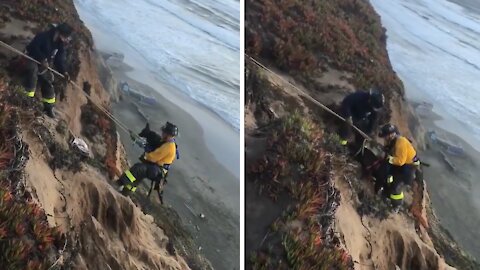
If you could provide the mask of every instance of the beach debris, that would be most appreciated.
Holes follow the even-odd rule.
[[[451,170],[455,172],[457,170],[455,165],[454,164],[448,157],[445,152],[441,151],[440,150],[441,156],[442,154],[443,159],[447,164]]]
[[[114,53],[105,54],[104,57],[105,61],[109,66],[114,68],[118,68],[123,64],[125,56],[121,53],[113,52]]]
[[[128,93],[130,90],[130,88],[127,82],[123,81],[119,84],[120,91],[121,90],[127,94],[128,94]]]
[[[427,117],[432,114],[433,110],[433,105],[425,102],[423,102],[419,104],[416,104],[415,109],[418,114],[424,117]]]
[[[205,219],[205,215],[202,213],[198,216],[202,219]]]
[[[132,103],[135,107],[137,111],[144,120],[144,121],[149,122],[149,116],[148,118],[147,114],[145,114],[137,104],[132,102]]]
[[[435,131],[429,131],[427,134],[431,141],[439,145],[445,149],[446,153],[456,156],[462,156],[464,155],[464,151],[463,147],[459,146],[447,141],[446,139],[439,138],[436,133]]]
[[[199,231],[200,231],[200,227],[197,225],[195,225],[196,230]]]
[[[203,249],[200,245],[198,248],[199,252],[200,251]]]
[[[127,96],[131,97],[133,100],[147,105],[153,106],[158,104],[158,102],[155,97],[149,96],[144,94],[139,91],[135,90],[132,88],[130,86],[127,82],[123,81],[119,84],[119,86],[120,90]],[[137,110],[143,117],[143,114],[137,106]]]
[[[84,156],[89,157],[90,157],[90,151],[87,144],[83,139],[74,137],[70,143],[71,146],[81,154]]]

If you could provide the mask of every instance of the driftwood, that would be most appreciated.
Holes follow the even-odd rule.
[[[440,151],[441,155],[442,155],[443,159],[447,165],[448,165],[451,170],[455,172],[457,169],[453,162],[449,159],[446,153],[442,151]]]

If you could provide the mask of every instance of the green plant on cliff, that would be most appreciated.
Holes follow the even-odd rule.
[[[333,185],[332,175],[334,158],[332,154],[325,150],[326,141],[320,128],[297,112],[278,121],[267,137],[267,148],[265,156],[252,166],[249,170],[249,179],[255,179],[263,192],[268,194],[273,200],[277,200],[279,195],[286,192],[292,203],[292,210],[287,210],[283,216],[273,223],[271,227],[272,239],[281,237],[282,241],[272,242],[273,250],[281,246],[283,252],[279,253],[264,251],[260,251],[251,258],[255,269],[273,269],[268,267],[278,267],[274,269],[351,269],[353,261],[346,251],[338,246],[339,242],[333,232],[333,217],[340,197]]]
[[[252,55],[274,61],[277,66],[308,83],[315,89],[316,82],[313,78],[320,73],[327,66],[354,73],[353,84],[360,88],[379,87],[385,89],[391,89],[399,93],[403,93],[403,85],[392,70],[385,47],[386,38],[385,31],[381,26],[380,19],[368,1],[348,0],[329,1],[325,0],[314,1],[308,0],[262,0],[258,1],[246,0],[246,52]]]

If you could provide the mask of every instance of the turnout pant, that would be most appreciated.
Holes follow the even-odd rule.
[[[390,175],[392,175],[400,181],[407,185],[411,186],[413,183],[415,179],[415,175],[417,168],[418,167],[412,164],[406,164],[402,166],[400,166],[390,165]]]
[[[406,164],[402,166],[397,166],[388,164],[388,175],[386,183],[386,191],[394,207],[402,204],[404,196],[403,191],[403,185],[412,185],[415,178],[416,169],[417,169],[415,165],[411,164]]]
[[[164,173],[162,168],[155,164],[149,163],[136,163],[129,169],[124,172],[120,177],[118,181],[119,185],[121,186],[121,190],[123,194],[127,195],[133,192],[135,192],[138,186],[143,180],[144,178],[148,178],[152,181],[161,181],[164,177]]]
[[[55,104],[55,91],[53,85],[54,77],[51,71],[47,70],[43,71],[39,73],[39,65],[29,60],[26,64],[26,71],[24,85],[25,91],[27,96],[33,98],[38,84],[40,87],[42,94],[42,101],[46,108],[51,107]]]

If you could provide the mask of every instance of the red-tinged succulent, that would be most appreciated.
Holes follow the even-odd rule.
[[[0,225],[0,240],[3,239],[5,239],[8,235],[8,230],[4,225]]]
[[[41,263],[37,260],[36,259],[28,261],[26,268],[26,270],[33,270],[44,269],[41,267]]]
[[[17,235],[18,236],[22,236],[24,235],[26,231],[26,227],[24,223],[18,223],[15,227],[15,232]]]
[[[6,191],[3,195],[3,197],[1,198],[4,202],[8,202],[7,203],[12,201],[13,199],[13,195],[8,191]]]

